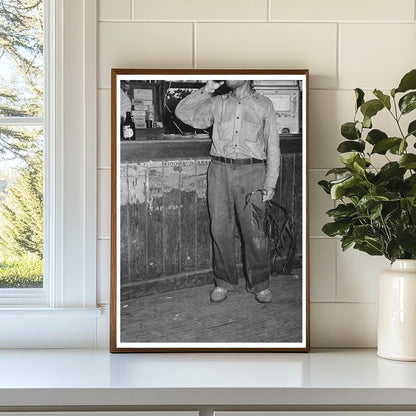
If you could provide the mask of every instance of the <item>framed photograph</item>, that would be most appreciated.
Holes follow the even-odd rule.
[[[308,70],[208,70],[112,69],[112,78],[111,257],[110,352],[140,352],[309,351],[309,308],[308,157]]]

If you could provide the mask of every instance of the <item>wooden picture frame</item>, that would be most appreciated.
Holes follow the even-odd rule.
[[[111,168],[111,263],[110,352],[258,352],[285,351],[308,352],[310,348],[308,161],[308,102],[309,70],[246,70],[112,69],[111,104],[112,163]],[[210,301],[210,292],[214,288],[213,251],[212,239],[207,198],[207,170],[212,161],[210,155],[216,120],[214,111],[213,128],[182,122],[175,108],[189,93],[208,95],[206,103],[228,103],[237,98],[237,92],[226,88],[244,82],[251,90],[240,115],[248,127],[253,113],[261,121],[254,123],[263,131],[253,139],[259,143],[275,143],[273,129],[280,134],[280,173],[275,190],[276,210],[273,217],[282,240],[279,254],[274,257],[270,285],[273,298],[269,304],[256,301],[258,295],[250,293],[246,270],[246,257],[242,252],[240,224],[233,231],[231,252],[235,252],[238,286],[220,302]],[[247,151],[241,148],[236,158],[244,159],[242,163],[261,163],[255,158],[248,158]],[[228,139],[225,127],[221,127],[225,139],[243,143],[250,130],[244,126],[243,139]],[[218,89],[210,95],[204,89],[210,79]],[[253,153],[267,151],[269,145],[254,144]],[[222,165],[235,164],[234,157],[215,161]],[[270,160],[262,165],[267,178],[267,165],[277,165]],[[261,118],[267,109],[270,118]],[[246,196],[246,209],[252,209]],[[232,123],[222,118],[218,123]],[[287,260],[293,259],[289,270]],[[235,107],[229,107],[232,115]]]

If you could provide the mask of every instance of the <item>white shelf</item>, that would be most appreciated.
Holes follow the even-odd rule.
[[[376,350],[316,350],[311,353],[222,353],[111,354],[103,350],[63,350],[0,350],[0,409],[25,407],[30,409],[38,407],[87,406],[113,407],[122,406],[195,406],[273,406],[277,408],[295,406],[359,406],[374,407],[409,406],[412,410],[416,409],[416,363],[389,361],[376,357]]]

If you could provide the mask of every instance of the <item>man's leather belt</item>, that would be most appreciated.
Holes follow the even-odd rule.
[[[237,159],[233,159],[220,156],[211,156],[212,160],[218,161],[229,164],[234,165],[244,165],[251,164],[262,163],[265,161],[264,160],[253,158]]]

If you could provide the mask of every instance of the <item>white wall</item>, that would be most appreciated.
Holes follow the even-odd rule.
[[[110,71],[111,67],[126,68],[310,68],[310,160],[311,275],[311,334],[313,347],[376,347],[377,279],[379,271],[389,266],[387,261],[354,251],[341,252],[338,240],[326,238],[320,230],[326,220],[325,211],[334,205],[316,183],[324,177],[325,170],[337,164],[337,145],[340,124],[354,118],[354,87],[361,87],[370,93],[375,88],[390,90],[397,85],[402,75],[410,69],[416,67],[416,47],[415,0],[123,0],[99,0],[98,23],[98,99],[99,121],[98,160],[98,277],[99,303],[109,304],[110,221]],[[103,324],[101,344],[106,347],[106,328]],[[383,116],[380,121],[382,128],[390,122]]]

